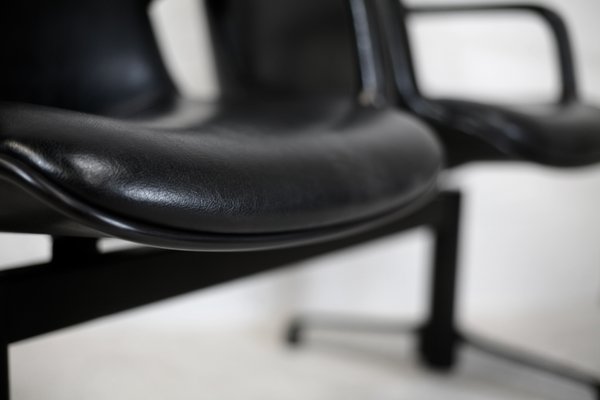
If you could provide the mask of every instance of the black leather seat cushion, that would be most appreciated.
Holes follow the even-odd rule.
[[[444,99],[446,100],[427,101],[426,112],[421,114],[441,126],[472,135],[492,145],[502,153],[510,157],[560,167],[573,167],[590,165],[600,161],[600,109],[580,103],[537,105],[505,106],[489,105],[476,102]]]
[[[308,230],[352,222],[397,210],[430,193],[435,185],[442,158],[439,146],[428,130],[414,119],[394,110],[381,110],[356,106],[348,101],[254,101],[221,106],[178,100],[168,106],[128,118],[106,117],[18,103],[0,103],[0,157],[3,177],[12,182],[1,186],[0,208],[9,209],[10,215],[0,214],[0,227],[9,224],[10,216],[21,212],[39,216],[38,222],[30,221],[31,231],[53,231],[50,225],[61,226],[62,233],[79,232],[87,225],[97,230],[114,233],[123,225],[133,222],[182,231],[227,234],[267,234]],[[25,195],[14,187],[14,183],[35,196]],[[42,211],[49,203],[55,211]]]

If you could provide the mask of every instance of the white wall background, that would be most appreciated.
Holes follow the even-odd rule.
[[[464,270],[461,282],[461,321],[477,330],[491,332],[517,343],[527,337],[527,344],[600,371],[600,244],[600,168],[565,171],[515,163],[474,165],[457,170],[448,176],[449,185],[462,187],[467,195],[461,259]],[[213,288],[126,315],[150,326],[229,328],[281,321],[296,310],[341,311],[419,320],[422,314],[428,257],[428,233],[419,230],[301,264],[295,268]],[[414,25],[423,86],[431,93],[465,93],[470,97],[525,100],[549,98],[556,92],[555,69],[546,65],[553,55],[545,29],[534,18],[510,16],[477,22],[474,18],[445,20],[428,19]],[[197,22],[202,10],[195,0],[158,1],[153,12],[156,25],[161,30],[163,47],[183,91],[191,95],[210,97],[217,95],[205,32]],[[587,99],[600,103],[600,52],[598,18],[600,14],[600,2],[593,0],[539,0],[552,6],[565,15],[573,34],[581,86]],[[0,238],[0,266],[9,267],[43,259],[48,256],[48,241],[44,237],[2,234]],[[410,4],[425,4],[415,0]]]

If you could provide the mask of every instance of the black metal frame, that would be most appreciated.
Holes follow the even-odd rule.
[[[594,390],[596,398],[600,400],[600,379],[589,373],[531,354],[461,330],[456,319],[457,286],[459,275],[457,252],[459,248],[461,197],[459,193],[446,194],[442,207],[441,217],[431,226],[435,235],[435,245],[429,295],[429,313],[424,323],[417,327],[408,327],[393,323],[376,323],[355,318],[325,317],[306,316],[294,318],[288,329],[286,339],[291,346],[297,346],[303,343],[303,334],[308,327],[346,332],[364,332],[398,334],[404,331],[413,332],[418,336],[418,354],[423,365],[433,370],[444,372],[449,372],[455,366],[458,346],[466,344],[499,357],[558,377],[588,385]]]
[[[0,400],[9,400],[9,384],[8,351],[9,344],[49,332],[192,291],[289,265],[299,261],[325,254],[423,225],[443,227],[448,208],[458,199],[458,194],[449,192],[438,196],[408,216],[399,216],[369,230],[319,243],[281,249],[234,252],[191,252],[150,248],[140,248],[102,254],[97,250],[97,239],[54,237],[52,260],[46,263],[0,271],[0,393]],[[449,239],[442,252],[440,262],[446,265],[455,243]]]

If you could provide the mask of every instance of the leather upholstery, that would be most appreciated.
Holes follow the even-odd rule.
[[[181,101],[149,114],[123,120],[31,105],[5,103],[0,106],[0,158],[3,162],[5,176],[81,224],[110,233],[118,223],[133,222],[180,231],[227,234],[268,234],[310,230],[358,221],[397,210],[431,194],[441,163],[441,152],[438,144],[420,123],[398,112],[357,106],[348,100],[274,102],[267,100],[224,106]],[[27,223],[34,232],[54,229],[80,234],[81,227],[72,228],[54,214],[49,215],[21,194],[9,189],[0,200],[0,208],[15,214],[41,214],[42,218]],[[116,220],[97,224],[90,223],[90,207],[96,213],[106,214]]]

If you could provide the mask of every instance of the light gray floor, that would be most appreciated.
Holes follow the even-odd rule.
[[[588,389],[558,381],[471,350],[464,352],[459,370],[453,376],[440,376],[418,369],[413,359],[412,344],[408,338],[379,336],[343,336],[317,331],[305,351],[288,351],[278,340],[286,318],[298,310],[356,313],[389,319],[416,321],[423,316],[428,240],[426,232],[416,231],[298,265],[294,268],[239,281],[10,346],[13,400],[198,399],[379,399],[591,399]],[[449,179],[466,191],[462,255],[460,322],[467,328],[584,368],[600,375],[600,217],[600,168],[567,172],[515,165],[475,167],[458,172]],[[46,240],[30,236],[1,235],[1,266],[10,266],[41,258],[48,252]]]
[[[472,351],[464,351],[459,370],[451,376],[431,374],[418,368],[413,360],[410,340],[392,337],[316,335],[302,351],[288,351],[280,345],[275,335],[243,330],[208,333],[202,329],[179,331],[158,327],[148,328],[134,316],[49,337],[15,347],[13,365],[14,399],[59,399],[63,400],[96,399],[257,399],[290,400],[371,399],[386,400],[409,399],[488,399],[493,400],[524,399],[591,399],[589,392],[580,386],[563,383]]]

